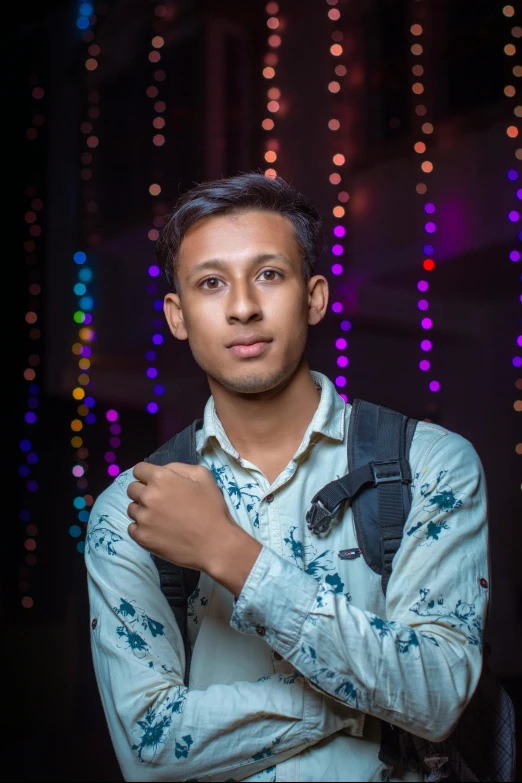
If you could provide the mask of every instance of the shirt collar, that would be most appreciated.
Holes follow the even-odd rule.
[[[333,383],[322,373],[311,370],[311,375],[321,394],[318,406],[310,423],[305,432],[301,443],[294,456],[295,460],[308,446],[313,435],[320,434],[337,441],[344,441],[345,431],[345,403],[338,393]],[[197,450],[199,454],[207,445],[210,438],[215,438],[224,451],[235,458],[239,459],[239,454],[233,447],[217,415],[213,395],[208,400],[204,409],[203,426],[198,435]]]

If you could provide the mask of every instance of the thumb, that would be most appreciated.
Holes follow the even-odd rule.
[[[198,473],[199,473],[199,469],[197,465],[189,465],[185,463],[179,462],[172,462],[165,465],[165,467],[178,475],[178,476],[192,480],[195,480]]]

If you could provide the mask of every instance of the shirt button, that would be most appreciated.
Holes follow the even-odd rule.
[[[271,493],[267,495],[265,499],[267,503],[271,503],[273,501],[274,497],[275,496]]]
[[[277,652],[274,652],[274,658],[279,661],[280,660],[282,660],[282,656]]]
[[[95,617],[92,621],[91,626],[93,630],[97,627],[97,620]]]
[[[256,629],[256,633],[261,636],[265,636],[266,630],[265,632],[265,628],[261,626],[257,626]]]

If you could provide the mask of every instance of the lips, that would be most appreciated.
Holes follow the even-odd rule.
[[[230,348],[237,345],[251,345],[260,342],[270,342],[270,339],[258,334],[255,334],[247,336],[239,336],[226,346]]]
[[[252,358],[261,355],[267,349],[270,344],[270,341],[258,341],[251,343],[240,343],[229,346],[229,350],[241,358]]]

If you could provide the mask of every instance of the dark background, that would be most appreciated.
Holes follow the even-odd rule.
[[[339,371],[334,343],[342,319],[350,318],[346,393],[442,424],[470,439],[482,459],[488,480],[493,597],[489,634],[492,666],[514,698],[520,715],[522,642],[521,505],[521,371],[513,365],[520,328],[520,263],[510,262],[509,253],[520,248],[520,223],[510,222],[508,212],[518,210],[517,181],[508,180],[507,171],[520,169],[520,139],[507,136],[507,126],[520,127],[517,98],[504,95],[504,86],[520,84],[517,57],[504,54],[506,43],[520,48],[521,13],[508,18],[497,0],[338,0],[280,0],[278,31],[268,30],[266,4],[257,0],[118,0],[94,5],[85,30],[78,27],[81,2],[20,3],[14,53],[7,66],[17,106],[8,120],[18,135],[14,197],[15,216],[6,231],[15,238],[15,264],[8,258],[12,287],[3,289],[17,310],[5,340],[18,346],[9,383],[16,400],[6,418],[8,465],[6,490],[15,504],[4,520],[2,577],[6,661],[3,714],[8,727],[3,773],[8,780],[121,781],[106,727],[91,663],[85,566],[81,552],[84,526],[73,499],[95,497],[110,481],[104,456],[109,447],[108,409],[117,409],[121,444],[113,449],[118,467],[125,470],[201,413],[209,392],[205,377],[193,361],[188,346],[170,338],[153,303],[166,292],[166,282],[148,275],[155,245],[147,236],[170,210],[176,197],[197,181],[270,167],[264,160],[267,138],[279,141],[277,171],[314,200],[324,218],[324,237],[330,248],[338,191],[350,192],[343,223],[347,229],[342,276],[331,275],[331,252],[325,249],[317,269],[331,281],[331,300],[343,303],[342,316],[332,313],[309,334],[309,366],[335,379]],[[78,385],[78,357],[71,352],[81,326],[72,319],[80,297],[73,291],[81,268],[72,255],[84,250],[93,277],[87,286],[95,332],[87,394],[95,399],[95,422],[83,425],[81,453],[71,445],[71,420],[85,418],[71,394]],[[429,279],[428,312],[435,325],[429,334],[420,329],[418,279]],[[154,382],[145,375],[153,332],[166,336],[154,363],[160,373]],[[432,339],[430,374],[419,371],[421,338]],[[425,233],[424,202],[435,202],[436,234]],[[347,66],[338,95],[327,91],[336,63]],[[412,93],[412,66],[423,62],[423,97]],[[267,113],[267,90],[275,85],[282,91],[278,113]],[[268,51],[278,54],[275,79],[262,77]],[[422,270],[424,244],[434,244],[435,270]],[[164,37],[160,63],[149,62],[153,35]],[[95,71],[84,67],[93,43],[100,48]],[[432,174],[422,174],[419,163],[427,157],[435,166]],[[269,115],[275,118],[275,131],[267,133],[260,124]],[[281,34],[281,47],[269,49],[269,32]],[[339,38],[344,53],[335,59],[328,49]],[[414,58],[409,47],[422,39],[423,56]],[[419,139],[429,145],[426,157],[413,151]],[[342,151],[347,162],[337,169],[332,155]],[[419,126],[429,120],[435,133],[423,136]],[[337,188],[328,179],[334,169],[343,175]],[[76,464],[85,469],[79,485],[71,470]],[[342,11],[339,22],[327,18],[329,7]],[[336,134],[327,128],[331,116],[341,120]],[[149,195],[150,183],[162,183],[159,197]],[[422,38],[411,37],[410,26],[423,25]],[[165,117],[165,129],[153,130],[154,117]],[[428,391],[431,377],[440,380],[440,392]],[[152,144],[153,133],[164,133],[165,145]],[[419,181],[429,185],[425,198],[415,191]],[[424,118],[414,112],[420,100],[427,106]],[[160,411],[151,415],[146,406],[155,399]],[[159,89],[155,100],[145,94],[152,84]],[[153,111],[157,99],[166,102],[163,113]],[[95,149],[85,145],[91,134],[99,140]],[[153,394],[158,381],[166,388],[163,396]],[[31,411],[38,415],[33,425],[23,419]]]

